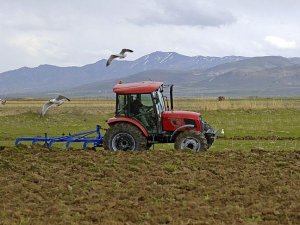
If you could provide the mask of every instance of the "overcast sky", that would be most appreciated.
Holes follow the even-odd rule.
[[[155,51],[172,51],[191,56],[199,55],[212,56],[240,55],[245,56],[280,55],[288,57],[300,57],[300,1],[296,0],[41,0],[0,0],[0,72],[25,66],[32,67],[42,64],[51,64],[61,66],[67,66],[74,65],[79,66],[95,62],[101,59],[106,58],[112,53],[117,53],[124,47],[133,49],[134,53],[129,55],[127,59],[132,60]]]

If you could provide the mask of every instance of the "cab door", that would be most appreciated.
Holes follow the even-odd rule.
[[[128,112],[129,110],[129,117],[131,117],[139,121],[146,128],[149,133],[156,133],[157,121],[157,119],[155,115],[155,108],[153,102],[152,94],[150,93],[147,93],[143,94],[129,94],[128,97],[130,100],[130,106]]]

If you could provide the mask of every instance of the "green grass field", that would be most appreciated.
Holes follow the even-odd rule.
[[[219,102],[214,99],[198,99],[175,99],[175,110],[187,110],[201,112],[206,120],[215,128],[219,130],[224,129],[226,135],[219,135],[220,139],[218,139],[210,150],[214,151],[230,149],[247,150],[254,148],[261,148],[273,150],[277,150],[281,149],[288,150],[299,149],[300,125],[300,99],[295,98],[287,99],[235,99]],[[45,132],[50,136],[59,136],[64,133],[66,134],[71,133],[94,129],[96,124],[100,124],[102,127],[107,128],[105,120],[113,115],[115,105],[113,100],[96,99],[87,101],[77,100],[63,104],[63,106],[50,109],[45,117],[39,118],[39,111],[45,101],[41,100],[12,100],[0,108],[0,137],[1,145],[8,146],[13,146],[16,138],[27,136],[43,136]],[[161,149],[173,149],[173,144],[161,144],[154,147]],[[80,148],[79,144],[73,147]],[[241,139],[249,139],[253,140],[238,140]]]

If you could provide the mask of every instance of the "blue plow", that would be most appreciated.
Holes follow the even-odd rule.
[[[91,142],[93,145],[93,147],[101,147],[103,142],[103,136],[102,136],[100,131],[101,127],[100,125],[96,125],[96,129],[84,132],[77,133],[73,134],[65,135],[58,137],[47,137],[47,135],[45,132],[45,137],[23,137],[16,139],[15,144],[16,145],[17,145],[24,141],[31,141],[33,145],[39,142],[44,142],[44,145],[49,148],[55,143],[64,142],[66,143],[66,149],[69,149],[71,143],[83,143],[83,149],[85,149]],[[96,137],[88,137],[93,134],[96,134]]]

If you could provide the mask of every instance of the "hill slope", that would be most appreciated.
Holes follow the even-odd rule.
[[[235,56],[221,57],[205,57],[201,56],[191,57],[182,55],[172,52],[155,52],[133,61],[113,61],[112,65],[108,67],[105,66],[106,60],[101,60],[93,64],[86,65],[81,67],[60,67],[48,65],[44,65],[34,68],[22,68],[0,74],[0,94],[13,97],[36,96],[47,96],[49,92],[58,92],[68,94],[68,96],[87,97],[98,97],[113,96],[112,87],[121,79],[125,82],[148,80],[155,80],[175,84],[177,96],[197,96],[206,95],[213,96],[217,95],[238,96],[300,96],[300,58],[286,58],[278,56],[254,57],[250,58]]]
[[[185,97],[206,95],[213,96],[221,95],[234,96],[300,96],[300,64],[296,64],[288,59],[281,57],[255,57],[232,63],[228,63],[204,70],[200,71],[194,70],[183,71],[167,70],[155,70],[145,71],[123,78],[123,82],[131,82],[145,80],[153,80],[162,81],[169,84],[175,84],[177,96]],[[68,94],[79,96],[109,96],[113,95],[112,88],[118,81],[118,79],[113,79],[81,86],[68,90]]]
[[[122,61],[114,60],[112,64],[108,67],[105,66],[107,60],[103,59],[95,63],[86,65],[81,67],[61,67],[50,65],[43,65],[33,68],[25,67],[11,71],[5,72],[0,74],[0,95],[39,93],[42,91],[51,91],[59,89],[63,90],[97,81],[101,81],[109,79],[125,77],[134,74],[155,69],[174,70],[179,70],[196,69],[201,70],[225,63],[238,61],[243,59],[243,57],[236,56],[224,57],[206,57],[200,56],[192,57],[186,56],[173,52],[155,52],[133,61]]]

